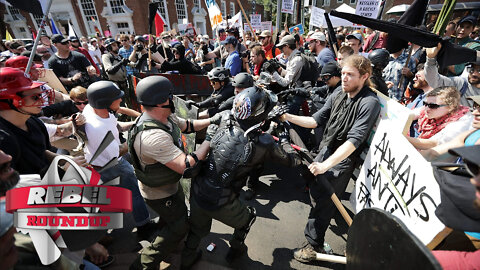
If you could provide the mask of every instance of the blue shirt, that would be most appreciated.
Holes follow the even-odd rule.
[[[127,50],[123,47],[119,49],[119,55],[123,57],[124,58],[128,59],[133,51],[133,45],[132,47],[131,45],[129,50]],[[128,66],[126,66],[127,75],[132,75],[134,70],[132,67]]]
[[[405,77],[402,84],[400,88],[398,86],[400,79],[402,75],[402,70],[408,57],[408,53],[404,50],[397,58],[390,57],[390,61],[383,71],[382,75],[385,82],[390,81],[393,83],[393,87],[389,89],[389,97],[399,101],[403,97],[404,93],[409,81],[409,79]],[[413,73],[416,65],[416,63],[412,58],[409,62],[408,67]]]
[[[322,67],[326,64],[332,61],[335,61],[335,56],[332,51],[328,48],[323,48],[325,49],[322,49],[318,55],[317,54],[316,60],[319,64],[321,68]]]
[[[232,77],[236,75],[241,72],[242,62],[239,55],[237,51],[232,51],[234,52],[230,53],[225,62],[225,68],[230,69],[230,72]]]

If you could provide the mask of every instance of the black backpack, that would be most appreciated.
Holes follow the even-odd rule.
[[[297,55],[301,56],[303,61],[303,65],[299,79],[301,82],[309,81],[314,85],[315,85],[319,77],[321,72],[321,68],[322,68],[313,56],[310,56],[300,52],[297,52],[296,56]]]

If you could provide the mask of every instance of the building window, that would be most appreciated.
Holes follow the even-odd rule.
[[[235,16],[235,3],[231,2],[230,3],[230,15],[231,17]]]
[[[200,0],[194,0],[194,8],[200,9]]]
[[[337,3],[343,3],[343,0],[337,0]],[[353,0],[349,0],[351,1]]]
[[[227,16],[226,7],[226,2],[222,0],[221,3],[221,9],[222,17],[226,17]]]
[[[184,0],[175,0],[175,2],[177,13],[177,18],[179,21],[180,24],[180,20],[187,18],[186,13],[186,9],[185,5]]]
[[[20,27],[18,28],[20,32],[25,33],[26,33],[26,29],[24,27]]]
[[[11,16],[13,17],[11,18],[15,21],[21,20],[22,16],[21,16],[19,11],[18,9],[11,6],[7,6]]]
[[[38,27],[40,27],[42,19],[43,19],[43,16],[41,15],[32,14],[35,21]]]
[[[330,6],[330,0],[323,0],[323,6]]]
[[[350,4],[356,4],[356,0],[350,0]]]
[[[124,2],[123,0],[110,0],[110,4],[111,8],[113,14],[120,14],[125,13],[123,8]]]
[[[120,34],[130,34],[130,30],[129,25],[127,22],[123,22],[115,24],[117,25],[117,29]]]
[[[93,0],[80,0],[82,10],[87,21],[96,21],[98,20],[96,11],[95,9]]]

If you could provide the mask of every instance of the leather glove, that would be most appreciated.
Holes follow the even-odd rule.
[[[223,116],[222,112],[218,112],[220,113],[217,113],[213,116],[210,118],[209,117],[210,123],[211,124],[220,125],[221,121],[223,117]]]
[[[274,64],[276,63],[272,61],[269,61],[264,64],[264,66],[265,70],[270,73],[273,73],[277,71],[278,70],[278,66]]]
[[[276,106],[269,114],[269,119],[277,119],[284,114],[288,112],[289,108],[288,105],[278,105],[280,106]]]
[[[185,103],[188,109],[192,109],[192,105],[194,105],[198,107],[196,104],[196,102],[192,100],[187,100]]]
[[[130,62],[128,58],[124,58],[123,60],[122,58],[122,64],[125,66],[127,66],[129,63]]]
[[[211,141],[215,134],[218,128],[218,125],[212,124],[208,126],[206,133],[205,140],[207,141]]]

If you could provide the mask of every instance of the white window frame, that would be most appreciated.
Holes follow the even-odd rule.
[[[350,0],[350,4],[356,4],[358,2],[355,0]]]
[[[343,3],[343,0],[337,0],[337,3]],[[351,1],[352,0],[350,0],[350,1]]]
[[[31,18],[37,30],[37,32],[39,28],[42,20],[43,19],[43,15],[35,15],[30,13]]]
[[[123,0],[108,0],[107,2],[112,14],[125,14],[123,7],[125,5],[125,1]],[[112,3],[117,3],[121,5],[112,5]],[[113,10],[119,11],[121,12],[116,12]]]
[[[116,22],[117,33],[118,32],[120,34],[133,34],[130,31],[129,23],[127,22]],[[119,24],[125,24],[126,27],[119,27]]]
[[[201,7],[200,0],[193,0],[194,6],[194,8],[200,9]]]
[[[331,2],[330,4],[330,0],[323,0],[323,6],[330,6]]]
[[[168,25],[170,25],[169,15],[168,12],[167,5],[167,1],[165,0],[155,0],[151,2],[154,2],[159,3],[158,9],[159,7],[160,12],[165,20],[167,21]]]
[[[83,19],[83,21],[87,30],[87,34],[90,35],[96,35],[95,30],[91,31],[90,26],[90,24],[97,26],[101,33],[102,31],[101,26],[99,22],[99,16],[95,6],[95,1],[93,0],[77,0],[78,5],[80,9]],[[95,15],[94,20],[95,18],[95,23],[93,22],[91,18],[92,16],[94,16],[89,14],[87,18],[87,16],[82,5],[82,1],[88,1],[92,4]]]
[[[187,6],[185,0],[175,0],[174,4],[175,4],[176,13],[177,17],[178,23],[182,23],[181,22],[182,19],[187,19],[188,21],[188,17]],[[178,16],[182,14],[179,14],[178,2],[183,2],[183,6],[184,8],[183,10],[184,14],[184,18],[180,18],[180,17]]]
[[[23,17],[18,9],[12,6],[8,5],[6,5],[6,10],[11,17],[13,21],[22,21]]]

